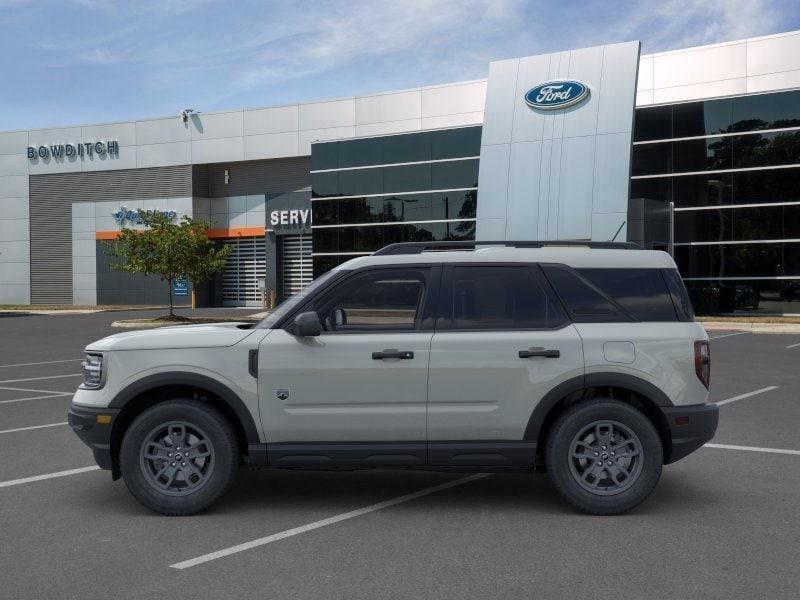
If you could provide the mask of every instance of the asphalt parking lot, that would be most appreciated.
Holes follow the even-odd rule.
[[[592,517],[578,514],[561,501],[545,475],[502,475],[476,476],[408,471],[304,472],[241,471],[232,491],[207,514],[185,518],[166,518],[147,511],[131,497],[122,481],[112,482],[108,473],[94,470],[91,454],[65,424],[70,395],[79,382],[79,364],[85,343],[114,332],[109,323],[125,316],[146,316],[139,312],[60,316],[0,316],[0,598],[304,598],[482,598],[800,598],[800,452],[798,386],[800,379],[800,335],[756,335],[745,333],[712,332],[712,400],[721,403],[720,427],[712,445],[667,468],[652,498],[632,513],[619,517]]]

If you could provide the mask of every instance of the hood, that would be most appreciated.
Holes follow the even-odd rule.
[[[245,325],[253,325],[246,323],[221,323],[215,324],[183,325],[125,332],[112,335],[91,343],[87,346],[87,350],[96,351],[144,350],[224,347],[234,345],[253,333],[253,328],[241,328]]]

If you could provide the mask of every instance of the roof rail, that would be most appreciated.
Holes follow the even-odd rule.
[[[609,249],[642,250],[640,246],[633,242],[576,241],[569,241],[551,240],[549,241],[448,241],[414,242],[397,243],[388,245],[376,251],[372,255],[391,255],[418,254],[428,251],[443,251],[472,250],[479,246],[496,246],[520,248],[539,248],[550,246],[584,247],[598,249]]]

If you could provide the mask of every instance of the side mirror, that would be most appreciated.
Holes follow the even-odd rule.
[[[304,337],[318,336],[321,334],[322,328],[318,314],[313,311],[298,314],[294,319],[292,325],[292,333],[297,336]]]

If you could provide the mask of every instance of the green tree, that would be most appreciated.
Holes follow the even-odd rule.
[[[185,276],[191,281],[197,283],[205,281],[223,269],[230,247],[226,245],[219,249],[207,235],[208,223],[185,216],[178,223],[162,212],[138,210],[138,217],[145,229],[123,228],[116,241],[106,244],[109,255],[121,260],[107,263],[113,270],[159,276],[169,287],[169,320],[177,319],[173,307],[173,282],[178,278]]]

